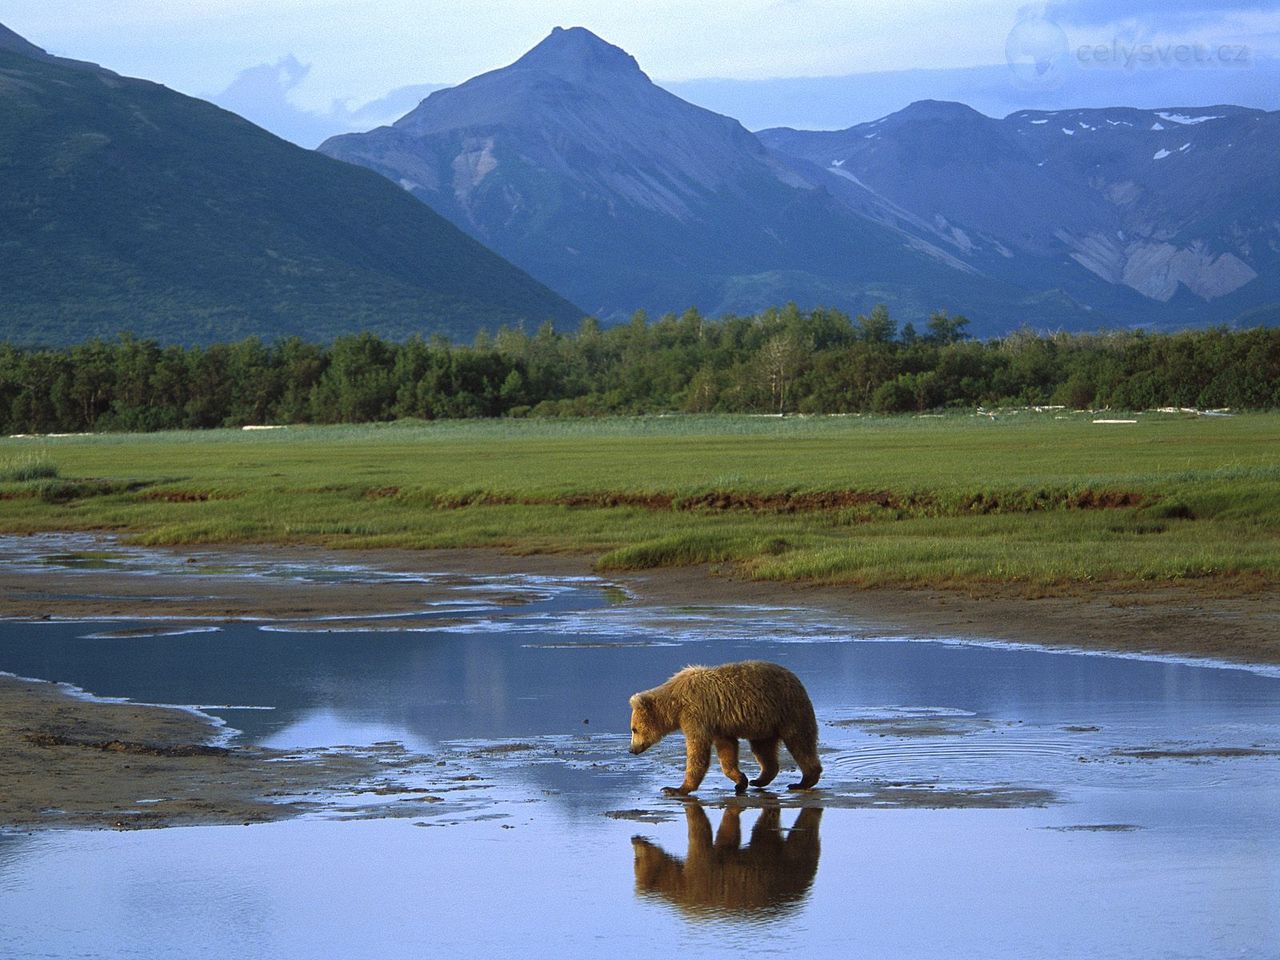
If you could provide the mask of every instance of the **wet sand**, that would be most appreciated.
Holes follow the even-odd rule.
[[[800,585],[746,581],[714,570],[662,571],[618,578],[619,582],[636,591],[644,602],[671,605],[747,603],[807,607],[857,622],[865,634],[882,636],[990,640],[1091,650],[1207,658],[1255,664],[1280,664],[1280,593],[1243,587],[1224,591],[1220,586],[1192,581],[1176,586],[1113,587],[1105,585],[1073,587],[1047,592],[1016,585],[985,585],[982,590],[898,589],[864,589],[823,585]]]
[[[418,805],[445,802],[433,791],[421,786],[408,788],[399,783],[399,775],[435,767],[432,759],[408,754],[400,744],[379,744],[372,748],[284,752],[253,747],[223,747],[216,742],[220,730],[210,718],[183,709],[88,700],[61,685],[0,675],[0,827],[101,827],[131,829],[202,824],[245,824],[284,819],[330,805],[335,795],[394,797]]]

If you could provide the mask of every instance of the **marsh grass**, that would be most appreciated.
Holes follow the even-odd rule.
[[[609,569],[717,563],[766,579],[905,585],[1248,578],[1272,584],[1280,576],[1280,415],[1203,419],[1142,415],[1138,424],[1118,427],[1029,414],[997,419],[957,415],[940,418],[647,418],[577,421],[474,421],[309,428],[253,433],[220,431],[43,439],[40,454],[27,453],[24,440],[0,440],[0,532],[70,529],[119,531],[151,544],[301,542],[353,547],[495,547],[518,553],[582,551]],[[21,480],[9,474],[22,457],[58,458],[54,475]]]
[[[59,477],[59,466],[51,460],[46,452],[20,454],[0,461],[0,483],[21,483]]]

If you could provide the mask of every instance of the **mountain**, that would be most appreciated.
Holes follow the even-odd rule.
[[[882,119],[833,132],[768,129],[758,135],[771,149],[821,169],[828,181],[854,181],[889,205],[935,228],[938,242],[981,273],[1029,288],[1054,286],[1078,302],[1125,322],[1178,326],[1280,316],[1280,188],[1258,172],[1271,169],[1280,150],[1280,113],[1232,106],[1146,110],[1120,108],[1017,112],[999,121],[956,103],[921,101]]]
[[[391,126],[328,139],[319,151],[375,170],[576,303],[608,319],[624,316],[641,307],[653,312],[680,311],[694,304],[709,313],[754,310],[789,300],[861,310],[885,301],[906,320],[945,306],[1016,323],[1029,297],[1026,292],[980,274],[911,216],[870,217],[833,195],[822,170],[770,151],[736,121],[689,104],[652,83],[632,57],[582,28],[558,29],[514,64],[433,94]],[[1078,306],[1052,296],[1044,310],[1056,319],[1081,316]]]
[[[289,144],[228,112],[146,81],[125,78],[91,64],[55,58],[0,26],[0,339],[21,343],[66,343],[126,331],[167,342],[195,343],[296,334],[314,340],[365,329],[395,339],[417,333],[469,338],[480,328],[551,319],[573,324],[581,311],[380,177]]]

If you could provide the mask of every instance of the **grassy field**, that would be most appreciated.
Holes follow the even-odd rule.
[[[570,421],[480,421],[0,440],[0,531],[97,530],[123,533],[148,543],[312,543],[359,548],[489,546],[516,552],[586,552],[604,569],[731,561],[750,577],[879,585],[967,586],[1014,582],[1036,587],[1092,582],[1200,580],[1209,586],[1268,590],[1280,582],[1280,414],[1217,417],[1141,414],[1133,424],[1100,424],[1083,414],[1016,412],[994,417],[956,414],[937,418],[819,418],[687,417]]]

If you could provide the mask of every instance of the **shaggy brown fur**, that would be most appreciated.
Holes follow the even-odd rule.
[[[631,754],[641,753],[678,728],[686,738],[687,765],[684,781],[680,786],[663,788],[666,793],[686,795],[698,789],[708,769],[710,749],[714,744],[722,769],[740,793],[745,792],[749,782],[738,766],[738,739],[747,739],[761,772],[751,785],[763,788],[778,774],[778,746],[783,742],[801,770],[802,778],[791,789],[809,789],[815,785],[823,770],[817,754],[817,724],[812,704],[800,680],[792,672],[776,664],[760,661],[747,661],[714,667],[690,666],[677,673],[664,684],[631,696]]]

